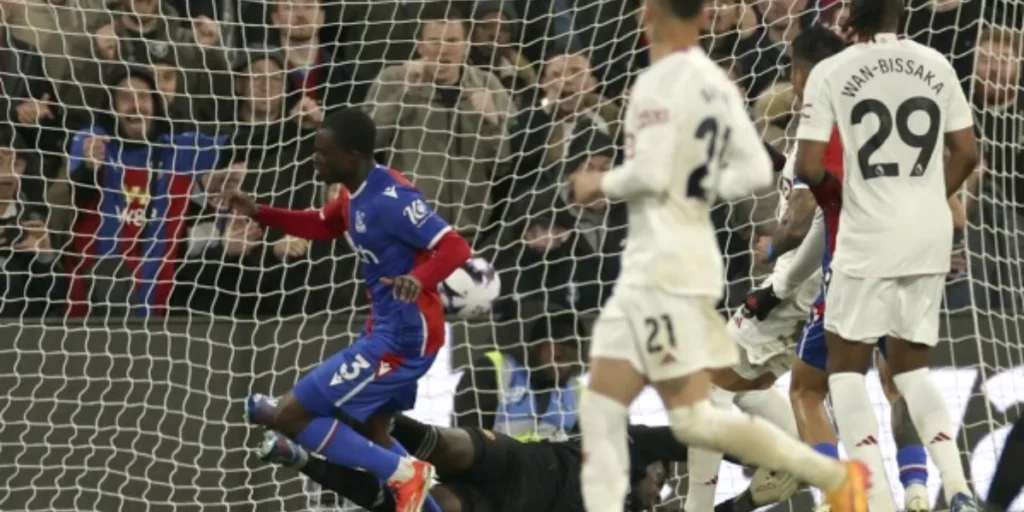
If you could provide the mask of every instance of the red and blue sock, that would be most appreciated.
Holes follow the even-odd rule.
[[[346,424],[331,418],[314,418],[294,440],[310,452],[319,453],[330,462],[350,468],[361,468],[373,475],[381,482],[387,482],[396,471],[400,463],[401,456],[377,445],[356,432]]]
[[[896,456],[899,468],[899,477],[904,488],[908,487],[913,484],[926,484],[928,479],[927,460],[927,456],[925,448],[921,445],[911,445],[899,449]]]

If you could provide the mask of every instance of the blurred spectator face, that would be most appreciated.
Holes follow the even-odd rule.
[[[249,108],[255,113],[270,115],[280,112],[285,98],[287,83],[287,75],[278,63],[270,59],[262,59],[251,62],[245,77],[239,83],[239,94],[249,100]]]
[[[417,44],[417,50],[424,63],[429,65],[424,67],[432,74],[434,83],[448,85],[456,84],[460,77],[460,69],[467,56],[468,47],[465,29],[462,23],[452,20],[425,21],[421,29],[420,39]]]
[[[724,35],[734,30],[740,19],[740,6],[737,0],[716,0],[705,3],[705,15],[707,18],[706,30],[715,35]]]
[[[176,96],[178,89],[178,82],[179,74],[177,69],[167,64],[154,64],[153,69],[154,77],[159,91],[165,98],[168,102]]]
[[[977,93],[982,101],[990,103],[1000,103],[1013,98],[1012,94],[1020,82],[1020,62],[1014,41],[1004,41],[994,37],[983,41],[979,46],[976,53],[975,73],[974,77]]]
[[[104,60],[111,61],[117,59],[118,47],[118,41],[113,24],[108,24],[98,28],[93,37],[93,42],[97,57]]]
[[[484,55],[489,57],[493,55],[501,48],[507,48],[511,43],[511,36],[509,30],[509,24],[500,13],[493,13],[486,16],[482,19],[474,22],[473,30],[471,35],[473,46]]]
[[[146,16],[154,15],[158,12],[160,0],[122,0],[122,4],[126,10],[137,15]]]
[[[133,77],[121,81],[115,88],[113,92],[113,109],[121,135],[127,138],[137,140],[145,139],[149,125],[149,121],[155,112],[154,97],[154,91],[146,81],[140,78]]]
[[[574,339],[565,339],[561,340],[550,340],[542,341],[535,345],[536,367],[548,374],[552,381],[562,386],[581,372],[581,358],[579,341]]]
[[[807,0],[768,0],[768,5],[764,13],[764,20],[767,25],[784,24],[796,21],[797,17],[801,15],[806,8]]]
[[[564,113],[578,113],[584,106],[584,95],[592,92],[596,85],[596,80],[592,74],[589,60],[585,56],[564,54],[553,57],[545,66],[541,84],[549,101],[557,101],[559,109]]]
[[[297,42],[305,42],[313,40],[324,22],[324,13],[317,0],[287,0],[278,2],[272,14],[272,22],[280,32],[282,40]]]
[[[569,238],[569,231],[559,226],[551,226],[539,224],[532,224],[526,231],[524,235],[524,240],[527,246],[534,251],[543,253],[552,250],[560,248]]]
[[[15,150],[11,148],[0,148],[0,201],[4,201],[12,199],[16,196],[19,180],[24,170],[25,163],[22,159],[18,158]]]

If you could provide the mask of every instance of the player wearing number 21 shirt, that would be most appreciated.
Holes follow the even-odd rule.
[[[652,63],[636,80],[625,117],[627,149],[624,164],[605,173],[577,172],[572,177],[576,201],[583,203],[603,197],[626,202],[630,227],[617,286],[592,329],[591,370],[587,391],[582,395],[579,415],[584,453],[581,481],[585,505],[589,512],[612,512],[620,509],[628,488],[627,423],[629,405],[647,384],[653,385],[664,403],[673,434],[681,442],[697,448],[719,450],[752,464],[786,471],[826,491],[836,512],[862,510],[867,472],[860,463],[845,463],[820,455],[765,420],[714,407],[709,400],[710,370],[737,365],[740,354],[715,307],[724,286],[722,259],[709,211],[716,198],[735,199],[771,184],[773,165],[745,109],[741,94],[722,69],[704,53],[698,44],[704,2],[700,0],[647,0],[640,18],[651,47]]]
[[[839,226],[829,275],[825,276],[827,313],[824,318],[830,389],[839,437],[850,447],[868,445],[880,435],[863,380],[878,339],[886,338],[889,367],[919,435],[943,477],[947,502],[955,512],[977,508],[964,474],[946,407],[928,374],[929,350],[938,342],[940,309],[953,241],[953,223],[947,199],[957,191],[978,161],[970,107],[953,68],[939,52],[896,35],[902,8],[901,0],[854,0],[847,28],[857,41],[840,53],[817,64],[807,78],[798,133],[797,177],[806,183],[825,212],[839,210]],[[844,151],[845,174],[840,179],[826,171],[821,163],[834,127],[838,129]],[[943,169],[943,145],[950,150],[948,165]]]
[[[425,462],[413,459],[389,436],[392,415],[412,408],[416,400],[417,380],[427,372],[444,341],[444,317],[436,285],[470,257],[469,245],[430,209],[419,192],[399,173],[373,163],[375,126],[367,114],[354,108],[339,111],[326,118],[315,136],[314,162],[321,178],[328,184],[337,183],[344,185],[339,197],[319,211],[295,211],[256,205],[249,197],[236,191],[225,196],[231,207],[263,224],[306,239],[329,240],[344,235],[360,259],[373,314],[360,337],[301,378],[280,401],[257,393],[246,400],[246,419],[287,436],[300,445],[339,465],[365,470],[393,492],[398,512],[415,512],[426,506],[428,511],[439,511],[429,494],[434,468]],[[366,438],[338,418],[349,418],[364,425]]]

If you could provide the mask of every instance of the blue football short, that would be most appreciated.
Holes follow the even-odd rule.
[[[412,409],[416,401],[418,381],[428,371],[436,356],[431,355],[414,358],[401,357],[388,348],[392,345],[371,335],[361,337],[350,346],[336,353],[300,379],[292,390],[301,405],[315,417],[335,416],[339,412],[363,423],[371,416],[378,413],[395,413]]]
[[[828,354],[825,338],[824,317],[824,299],[820,295],[812,307],[809,317],[797,346],[797,354],[800,360],[809,365],[822,371],[826,371]],[[886,350],[885,337],[879,339],[876,346],[881,352],[886,357]]]

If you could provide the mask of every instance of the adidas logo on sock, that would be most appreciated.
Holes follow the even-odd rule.
[[[860,441],[855,445],[857,447],[878,445],[876,438],[872,435],[870,435]]]

